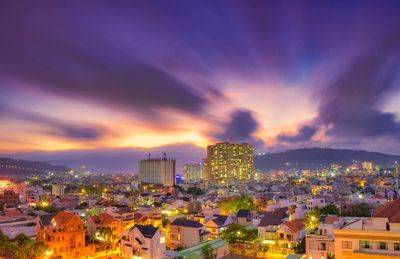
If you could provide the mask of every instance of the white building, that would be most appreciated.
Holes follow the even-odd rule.
[[[162,235],[159,229],[150,225],[136,225],[126,233],[122,235],[121,244],[121,252],[123,258],[131,258],[154,259],[158,259],[165,258],[165,252],[166,248],[165,243],[165,236]]]
[[[175,183],[175,167],[176,161],[165,157],[163,158],[159,158],[155,159],[151,158],[139,161],[139,168],[138,172],[139,176],[139,182],[142,184],[161,184],[165,186],[173,186]]]

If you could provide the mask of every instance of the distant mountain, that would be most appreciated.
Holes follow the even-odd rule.
[[[303,149],[299,149],[289,150],[282,152],[255,156],[255,168],[262,170],[289,169],[297,168],[300,169],[314,169],[325,166],[329,166],[332,164],[340,164],[343,166],[348,166],[353,164],[353,159],[360,162],[369,161],[382,166],[393,166],[396,161],[400,161],[400,156],[396,155],[390,155],[382,153],[357,150],[336,149],[324,148],[305,148]]]
[[[58,166],[52,165],[48,163],[40,161],[32,161],[16,159],[0,157],[0,176],[11,176],[16,175],[16,176],[39,175],[46,174],[50,172],[57,174],[61,174],[69,172],[71,169],[65,166]]]

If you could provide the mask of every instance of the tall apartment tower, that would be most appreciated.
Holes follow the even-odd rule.
[[[174,159],[163,157],[165,158],[150,158],[139,161],[139,168],[138,172],[140,184],[161,184],[165,186],[173,186],[175,183],[175,176],[176,160]]]
[[[204,178],[204,164],[203,162],[199,162],[197,163],[185,164],[183,167],[183,174],[184,180],[189,181],[196,181],[203,180]]]
[[[240,181],[248,181],[253,179],[254,173],[253,146],[247,143],[237,144],[227,142],[219,143],[213,145],[209,145],[207,148],[207,156],[205,166],[206,179],[211,183],[224,185]]]

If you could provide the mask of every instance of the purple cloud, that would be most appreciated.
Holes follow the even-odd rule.
[[[279,134],[276,139],[280,142],[290,143],[294,143],[308,141],[314,136],[317,131],[317,129],[316,128],[311,126],[306,125],[302,127],[301,127],[296,134],[292,135],[283,134]]]

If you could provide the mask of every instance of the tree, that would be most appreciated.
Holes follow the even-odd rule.
[[[297,254],[305,254],[306,247],[304,246],[306,246],[305,242],[305,238],[303,238],[295,245],[294,249]]]
[[[257,239],[258,235],[257,229],[247,229],[244,227],[238,224],[232,224],[228,226],[226,230],[221,233],[221,238],[228,242],[230,244],[237,242],[252,241],[256,239]]]
[[[371,215],[371,211],[369,207],[365,204],[362,204],[354,206],[352,211],[352,215],[358,217],[370,217]]]
[[[321,211],[317,208],[314,209],[314,210],[306,212],[304,216],[304,220],[306,229],[310,231],[311,231],[315,229],[320,225]]]
[[[213,259],[214,257],[213,253],[213,249],[212,245],[208,243],[209,244],[206,244],[202,247],[201,252],[203,256],[204,259]]]
[[[43,242],[34,240],[27,237],[22,233],[17,235],[14,242],[9,241],[8,236],[0,235],[0,256],[4,256],[5,258],[9,257],[10,258],[15,258],[28,259],[33,258],[42,257],[47,249],[47,246]]]
[[[335,204],[329,204],[327,205],[321,209],[321,213],[325,215],[339,215],[339,210]]]
[[[220,207],[221,214],[226,215],[237,212],[241,209],[247,209],[251,210],[255,209],[256,205],[255,207],[254,201],[250,196],[244,195],[243,196],[234,198],[233,200],[229,200],[221,201],[218,205],[219,209]]]

